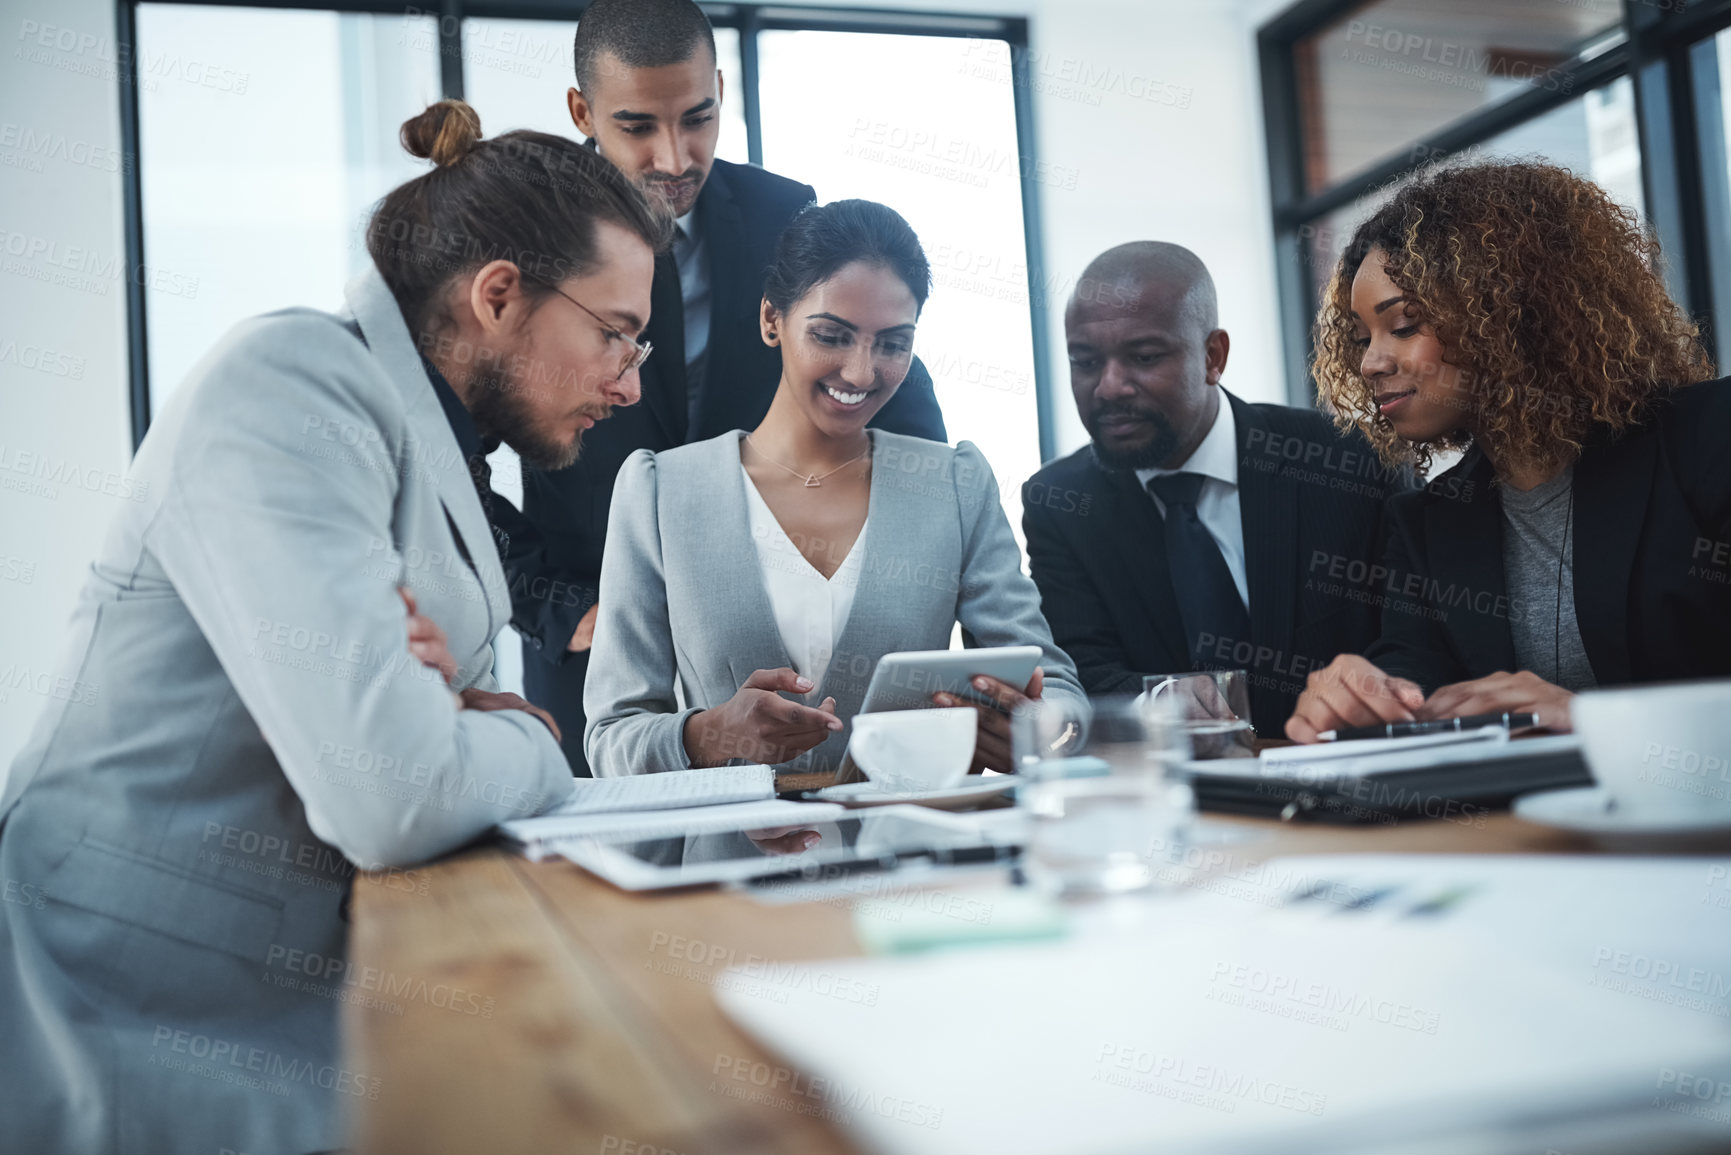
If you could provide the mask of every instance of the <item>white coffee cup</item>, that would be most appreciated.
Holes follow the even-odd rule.
[[[854,716],[848,754],[870,780],[887,791],[906,792],[942,789],[960,782],[968,773],[976,743],[978,711],[968,707],[873,712]]]
[[[1731,679],[1706,682],[1661,684],[1628,689],[1585,691],[1575,697],[1571,711],[1573,726],[1580,738],[1583,756],[1598,783],[1615,799],[1618,810],[1634,818],[1683,821],[1731,817]]]

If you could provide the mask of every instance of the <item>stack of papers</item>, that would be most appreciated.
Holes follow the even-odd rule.
[[[716,997],[731,1018],[781,1057],[792,1077],[775,1084],[780,1100],[840,1123],[868,1150],[916,1155],[1116,1155],[1120,1153],[1491,1152],[1676,1150],[1658,1137],[1686,1133],[1700,1150],[1731,1150],[1731,1119],[1711,1100],[1731,1071],[1724,974],[1731,973],[1731,916],[1706,904],[1731,864],[1696,860],[1345,856],[1272,860],[1146,907],[1150,917],[1127,930],[1104,921],[1060,944],[973,948],[934,955],[822,962],[834,989],[791,990],[769,1001],[747,984],[716,984]],[[1589,1142],[1615,1124],[1621,1145]],[[870,991],[869,1003],[837,998],[842,989]]]
[[[527,857],[539,859],[558,852],[560,842],[591,837],[646,839],[803,821],[811,817],[811,806],[775,799],[774,769],[766,764],[718,767],[610,778],[575,778],[571,795],[554,808],[538,816],[501,823],[499,830],[505,841]]]

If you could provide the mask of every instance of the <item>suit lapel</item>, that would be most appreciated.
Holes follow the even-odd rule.
[[[375,269],[370,268],[351,279],[345,290],[346,299],[373,356],[403,394],[408,422],[408,442],[405,446],[402,477],[432,477],[458,543],[470,560],[486,596],[490,638],[496,635],[510,618],[509,594],[499,554],[467,463],[425,371],[393,294]]]
[[[1507,613],[1496,610],[1507,605],[1500,504],[1493,485],[1494,473],[1480,449],[1471,448],[1463,461],[1464,474],[1472,483],[1466,495],[1455,497],[1432,492],[1427,499],[1424,512],[1429,568],[1437,585],[1427,594],[1439,601],[1449,632],[1454,635],[1461,655],[1483,654],[1491,658],[1487,669],[1514,670],[1517,662]],[[1394,581],[1404,581],[1407,575],[1391,575]]]
[[[1267,645],[1286,645],[1282,639],[1292,638],[1297,591],[1298,485],[1278,481],[1278,474],[1245,468],[1247,435],[1251,429],[1269,430],[1262,412],[1225,393],[1226,400],[1232,407],[1236,427],[1237,471],[1252,637]]]
[[[1573,482],[1573,588],[1577,624],[1596,681],[1601,685],[1621,684],[1631,680],[1629,635],[1630,580],[1657,464],[1656,437],[1633,432],[1617,440],[1606,438],[1590,444],[1578,461]],[[1581,526],[1592,526],[1592,547],[1582,550]]]
[[[877,432],[868,430],[872,443],[873,458],[864,555],[849,616],[834,647],[830,674],[848,668],[854,655],[880,652],[875,637],[896,618],[898,598],[905,596],[905,576],[900,573],[885,550],[903,548],[913,535],[904,535],[901,528],[915,526],[914,492],[903,486],[885,484],[892,471],[884,466]],[[851,704],[838,695],[838,707],[856,710],[863,700],[865,679],[859,679],[858,696]],[[840,687],[832,686],[833,678],[826,679],[825,693]]]

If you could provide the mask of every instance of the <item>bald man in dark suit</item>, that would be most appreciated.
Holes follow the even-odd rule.
[[[1259,735],[1278,738],[1309,672],[1343,652],[1358,652],[1377,637],[1377,614],[1371,600],[1352,595],[1377,551],[1383,498],[1409,487],[1405,475],[1384,468],[1358,434],[1343,435],[1318,411],[1244,402],[1221,387],[1231,341],[1218,324],[1215,288],[1207,269],[1193,253],[1177,245],[1140,241],[1111,249],[1089,264],[1064,315],[1073,395],[1092,444],[1043,468],[1024,485],[1024,525],[1031,569],[1056,641],[1073,659],[1089,693],[1140,692],[1143,676],[1225,668],[1249,671],[1251,719]]]

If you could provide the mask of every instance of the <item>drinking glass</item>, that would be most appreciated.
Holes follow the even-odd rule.
[[[1180,727],[1189,735],[1194,760],[1255,757],[1254,734],[1248,700],[1248,673],[1243,670],[1218,670],[1179,674],[1146,676],[1143,683],[1144,695],[1150,699],[1171,704],[1177,712]]]
[[[1018,788],[1018,803],[1029,815],[1029,840],[1023,864],[1031,884],[1065,897],[1124,893],[1150,889],[1176,873],[1168,868],[1180,862],[1196,806],[1190,786],[1174,778],[1171,771],[1189,755],[1189,745],[1176,706],[1159,698],[1126,696],[1105,698],[1039,700],[1020,707],[1012,717],[1013,751],[1022,783]]]

